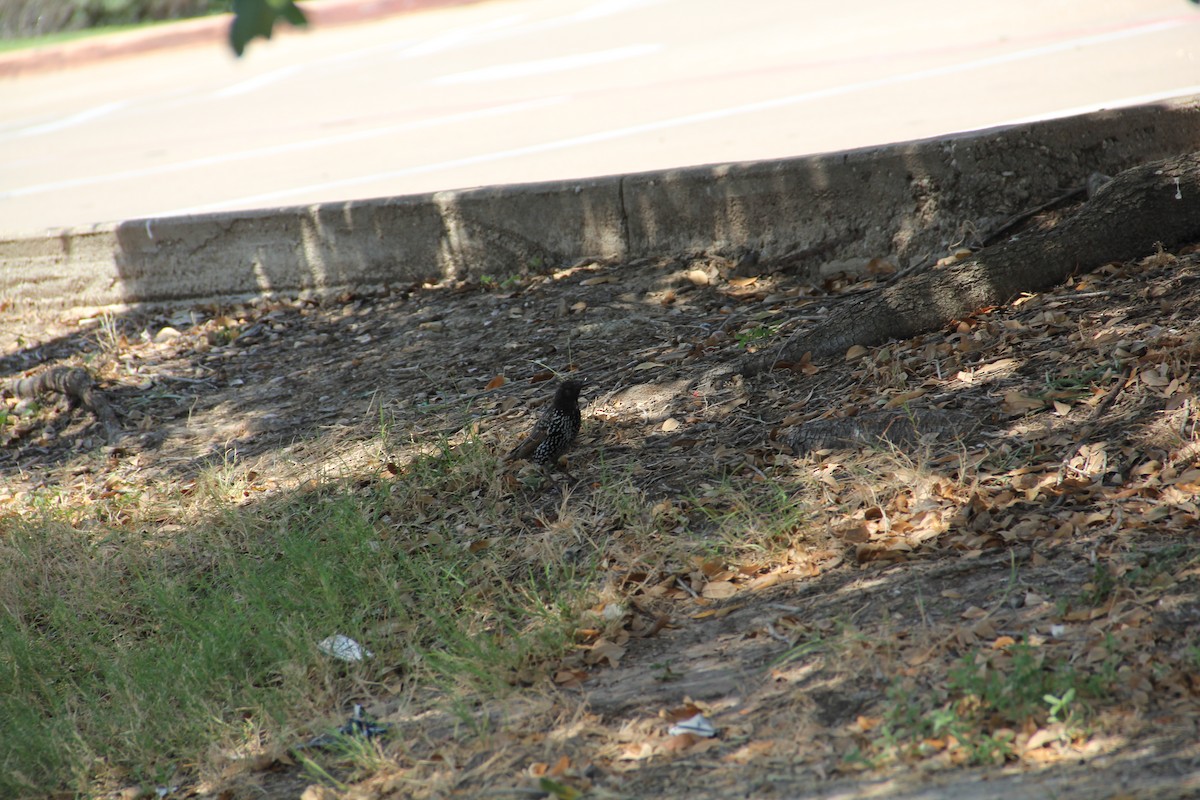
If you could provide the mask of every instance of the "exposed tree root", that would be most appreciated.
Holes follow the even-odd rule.
[[[778,362],[799,362],[806,352],[816,359],[841,354],[854,344],[870,346],[892,339],[904,339],[939,328],[953,320],[967,317],[980,308],[1004,304],[1020,293],[1040,291],[1063,282],[1070,274],[1090,271],[1109,262],[1130,260],[1151,254],[1157,244],[1168,247],[1200,241],[1200,151],[1126,170],[1099,188],[1078,213],[1050,230],[1013,236],[954,265],[908,275],[887,288],[851,299],[835,316],[778,347],[745,359],[742,374],[751,375],[772,369]]]

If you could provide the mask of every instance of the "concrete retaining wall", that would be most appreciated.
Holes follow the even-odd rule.
[[[0,303],[13,310],[210,299],[269,291],[332,290],[367,285],[403,285],[452,277],[548,269],[582,258],[630,258],[695,251],[726,252],[751,249],[813,274],[828,261],[884,256],[900,266],[943,251],[969,228],[980,230],[1082,183],[1093,170],[1112,174],[1136,164],[1200,148],[1200,97],[1181,101],[843,153],[766,162],[711,166],[586,180],[488,188],[313,206],[144,220],[0,241]]]

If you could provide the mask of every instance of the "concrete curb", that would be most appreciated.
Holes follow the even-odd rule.
[[[222,45],[228,37],[232,14],[223,14],[169,23],[142,29],[0,54],[0,79],[83,66],[106,60],[137,55],[158,50],[201,44]],[[483,0],[322,0],[318,2],[299,3],[308,18],[310,29],[358,23],[411,12],[480,2]],[[285,22],[276,26],[275,35],[288,35],[298,32]]]
[[[547,269],[582,258],[627,259],[672,253],[757,251],[802,273],[816,274],[822,263],[884,256],[901,267],[942,252],[971,228],[980,230],[1082,183],[1093,170],[1113,174],[1132,165],[1200,148],[1200,97],[1177,101],[890,146],[786,160],[712,166],[575,181],[498,187],[300,207],[143,220],[0,240],[0,306],[12,312],[58,310],[74,307],[205,300],[264,292],[337,291],[353,287],[403,285],[463,276]]]

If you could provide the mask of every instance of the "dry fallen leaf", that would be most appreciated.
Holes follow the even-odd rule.
[[[701,739],[690,733],[681,733],[669,737],[665,741],[663,745],[664,750],[669,753],[678,753],[692,748]]]
[[[587,672],[582,670],[560,669],[554,674],[553,679],[556,684],[569,688],[576,688],[582,685],[582,683],[588,676]]]
[[[616,667],[625,652],[625,648],[605,638],[601,638],[594,643],[585,654],[585,661],[590,664],[599,664],[606,661],[610,667]]]
[[[702,592],[702,596],[709,599],[724,599],[732,596],[737,593],[737,588],[731,581],[714,581],[706,584]]]
[[[657,715],[662,719],[673,724],[693,717],[698,714],[702,714],[703,710],[692,702],[688,702],[683,705],[665,709],[661,709]]]
[[[771,754],[775,747],[776,742],[771,739],[765,739],[748,742],[732,752],[725,755],[722,760],[728,763],[746,764]]]
[[[948,255],[938,259],[935,266],[940,267],[951,265],[972,256],[973,251],[965,247],[959,247],[953,251]]]
[[[938,648],[935,646],[914,651],[905,657],[905,661],[909,666],[914,667],[920,666],[930,661],[933,657],[938,652]]]
[[[854,725],[855,729],[864,733],[869,732],[879,726],[883,721],[883,717],[871,717],[860,715],[856,719]]]
[[[638,761],[648,759],[655,755],[655,748],[649,741],[642,741],[631,744],[622,749],[619,757],[621,760]]]
[[[866,542],[870,540],[872,529],[869,525],[861,523],[840,531],[841,536],[845,541],[858,544]]]
[[[1052,725],[1046,728],[1039,728],[1033,732],[1024,744],[1023,749],[1026,752],[1036,750],[1059,740],[1063,736],[1063,731],[1061,725]]]
[[[908,559],[911,548],[907,543],[895,538],[884,542],[860,544],[856,546],[855,553],[858,563],[903,561]]]
[[[1164,364],[1159,366],[1158,371],[1145,371],[1139,372],[1138,377],[1142,382],[1149,386],[1157,388],[1169,385],[1170,379],[1165,373],[1166,365]]]
[[[1016,390],[1009,390],[1004,396],[1002,406],[1005,411],[1010,414],[1023,414],[1033,410],[1042,409],[1045,405],[1045,401],[1039,398],[1027,396]]]
[[[922,388],[900,393],[890,398],[887,402],[884,407],[890,409],[898,408],[926,394],[926,390]]]
[[[691,619],[719,619],[745,606],[745,604],[740,603],[736,604],[723,606],[719,608],[709,608],[692,615]]]
[[[793,369],[798,371],[807,376],[811,376],[817,374],[821,369],[812,363],[812,355],[811,351],[806,351],[797,364],[793,365]]]

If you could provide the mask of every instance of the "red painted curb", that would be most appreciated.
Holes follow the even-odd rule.
[[[170,23],[140,30],[112,34],[79,41],[33,48],[0,55],[0,78],[13,78],[36,73],[79,67],[102,61],[164,49],[206,43],[225,42],[232,15],[223,14]],[[481,2],[483,0],[322,0],[299,3],[308,18],[310,29],[359,23],[407,13]],[[276,35],[294,30],[285,22],[276,27]]]

